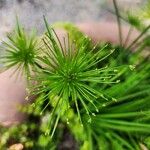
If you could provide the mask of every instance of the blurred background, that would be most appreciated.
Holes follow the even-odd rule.
[[[11,31],[13,28],[15,24],[15,19],[16,15],[18,16],[20,21],[27,29],[36,28],[37,28],[39,33],[43,32],[44,31],[44,27],[43,20],[42,16],[45,14],[50,24],[51,23],[61,21],[82,22],[96,21],[105,20],[111,21],[113,18],[111,14],[106,10],[111,7],[112,7],[112,0],[0,0],[0,40],[4,37],[6,33]],[[124,7],[122,8],[132,9],[133,7],[137,7],[146,0],[118,0],[119,6],[120,8]]]

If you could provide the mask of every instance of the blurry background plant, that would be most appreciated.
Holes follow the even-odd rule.
[[[80,32],[74,25],[66,23],[57,25],[62,27],[69,33],[70,41],[67,39],[63,41],[70,44],[61,45],[55,33],[49,26],[45,19],[47,31],[43,40],[35,45],[33,44],[36,38],[30,38],[19,24],[15,34],[8,36],[9,41],[3,43],[2,48],[6,49],[6,53],[2,57],[6,62],[6,69],[15,65],[21,64],[25,64],[23,69],[27,75],[27,80],[31,80],[37,81],[35,85],[29,86],[28,90],[30,94],[40,94],[33,104],[19,109],[28,114],[28,120],[24,123],[20,125],[7,128],[0,127],[0,149],[6,149],[11,145],[17,143],[22,143],[25,149],[69,149],[93,150],[97,149],[104,150],[123,150],[127,149],[132,150],[141,150],[143,147],[150,148],[149,131],[150,133],[150,106],[149,102],[150,98],[150,70],[149,55],[143,57],[142,53],[149,46],[149,37],[148,32],[149,26],[144,25],[136,16],[126,14],[125,19],[133,28],[141,29],[141,34],[129,45],[125,45],[124,41],[120,41],[120,45],[116,45],[100,43],[93,48],[91,41]],[[120,22],[120,17],[124,18],[118,9],[118,3],[114,0],[115,10],[120,28],[120,39],[122,36]],[[27,72],[30,65],[35,66],[32,70],[36,73],[36,77]],[[72,143],[69,147],[65,146],[65,137]],[[79,80],[74,79],[74,73],[78,73]],[[136,44],[136,52],[132,52],[131,49]],[[62,88],[65,82],[61,82],[67,77],[65,88]],[[21,59],[14,57],[20,53]],[[60,106],[59,101],[65,103]],[[78,83],[80,83],[79,87],[74,86]],[[31,52],[34,57],[29,57]],[[76,94],[75,90],[79,92],[81,94]],[[33,51],[28,51],[30,47]],[[40,50],[45,52],[41,54]],[[63,92],[63,96],[59,93]],[[49,137],[53,134],[53,138]],[[12,64],[7,66],[7,63]],[[30,59],[33,61],[26,61]],[[76,83],[73,85],[72,81]],[[69,104],[71,107],[67,108]],[[117,84],[111,84],[117,82]]]

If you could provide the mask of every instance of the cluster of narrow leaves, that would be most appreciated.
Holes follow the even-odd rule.
[[[25,32],[23,28],[17,22],[17,28],[14,34],[8,36],[8,42],[3,41],[2,48],[6,51],[4,56],[1,58],[4,60],[5,68],[8,69],[13,67],[17,73],[22,72],[26,75],[29,82],[29,86],[27,90],[30,95],[43,95],[43,101],[45,101],[50,97],[48,104],[44,108],[41,112],[43,112],[49,104],[53,107],[52,112],[50,115],[50,120],[47,133],[50,133],[51,129],[51,125],[53,121],[55,114],[57,110],[57,117],[54,125],[54,129],[55,129],[60,118],[61,112],[58,113],[57,109],[61,110],[66,104],[65,112],[71,107],[69,106],[74,107],[78,115],[81,124],[82,126],[82,121],[80,111],[83,107],[85,112],[89,118],[89,122],[91,122],[91,114],[95,115],[88,106],[90,104],[94,107],[94,111],[98,112],[99,111],[95,103],[101,103],[101,106],[103,101],[112,101],[116,99],[103,94],[103,93],[99,88],[95,88],[92,84],[96,85],[116,83],[120,81],[116,79],[113,80],[114,76],[116,76],[117,68],[113,67],[109,68],[108,66],[98,67],[99,62],[100,63],[112,54],[115,50],[108,50],[107,45],[106,45],[98,50],[94,49],[97,47],[90,48],[90,44],[91,42],[89,38],[82,36],[81,41],[76,44],[76,41],[72,41],[69,37],[64,37],[63,41],[60,41],[58,36],[52,28],[50,28],[45,18],[44,19],[47,31],[39,43],[37,41],[35,37],[28,37]],[[105,56],[101,55],[102,51],[105,51]],[[54,134],[54,130],[52,130],[52,135]]]
[[[150,143],[149,139],[150,131],[150,107],[149,103],[150,97],[150,65],[149,45],[147,41],[149,36],[148,31],[150,27],[148,24],[148,26],[141,28],[141,32],[137,38],[128,46],[124,45],[124,47],[120,46],[122,47],[117,48],[116,52],[118,55],[116,59],[109,59],[109,61],[112,66],[115,64],[121,65],[125,64],[129,66],[132,71],[130,71],[126,68],[120,72],[120,78],[122,79],[120,83],[112,86],[108,88],[104,85],[105,86],[100,88],[104,88],[106,93],[118,99],[116,103],[112,102],[106,102],[104,107],[99,106],[99,113],[97,113],[95,117],[92,117],[92,123],[87,125],[88,137],[84,145],[86,149],[99,149],[110,150],[108,149],[117,150],[126,150],[124,149],[133,150],[149,149]],[[134,23],[140,21],[135,18],[137,17],[132,16],[128,21],[131,25],[127,39],[131,36],[131,29],[138,26]],[[130,50],[135,44],[136,46],[136,52],[132,53]],[[118,22],[118,27],[120,24],[120,16],[117,12]],[[144,57],[142,55],[143,51],[148,54]],[[120,37],[122,37],[121,30],[120,31]],[[117,5],[115,0],[114,1],[117,9]],[[132,18],[132,24],[130,22]],[[86,123],[87,118],[84,122]],[[136,45],[139,42],[140,44]],[[142,37],[145,36],[145,38]]]
[[[150,97],[150,66],[149,64],[150,60],[150,56],[148,55],[144,57],[142,55],[143,51],[147,46],[144,38],[140,43],[145,43],[141,46],[137,47],[137,51],[133,53],[122,47],[116,48],[114,55],[115,57],[117,52],[117,58],[110,57],[107,61],[111,64],[112,67],[117,64],[118,65],[122,65],[127,64],[124,66],[122,71],[117,74],[121,80],[121,82],[112,86],[101,85],[100,89],[107,95],[108,94],[117,99],[114,101],[107,101],[101,105],[97,104],[99,111],[95,113],[95,116],[92,116],[92,120],[91,124],[88,124],[88,118],[85,114],[84,119],[84,125],[88,136],[80,140],[84,142],[82,149],[99,149],[110,150],[108,149],[117,150],[126,150],[124,149],[133,150],[140,150],[145,148],[149,148],[149,142],[150,126],[149,124],[150,120],[149,114],[150,116],[150,107],[149,103]],[[70,130],[74,133],[78,140],[80,135],[84,133],[81,129],[81,133],[76,133],[76,129],[73,128],[74,121],[72,117],[70,122],[73,122],[70,126]],[[100,86],[95,86],[98,88]]]
[[[24,143],[29,140],[32,144],[32,149],[57,149],[52,141],[59,145],[60,136],[63,137],[62,131],[67,127],[75,138],[81,150],[93,150],[97,149],[102,150],[140,150],[144,148],[150,148],[150,116],[150,106],[149,102],[150,98],[150,55],[143,57],[143,52],[149,45],[149,39],[147,33],[150,27],[141,26],[141,22],[136,17],[128,15],[126,20],[132,25],[124,43],[122,39],[121,20],[119,19],[124,19],[119,12],[117,4],[115,0],[113,0],[115,8],[119,30],[120,44],[118,47],[108,44],[99,44],[93,47],[89,38],[85,36],[76,28],[71,24],[58,24],[62,27],[70,34],[60,39],[55,31],[50,27],[45,18],[46,33],[40,40],[33,36],[27,35],[24,29],[17,23],[17,28],[15,33],[8,36],[8,41],[2,43],[2,47],[6,52],[2,59],[4,62],[5,70],[14,67],[16,72],[22,72],[26,75],[29,84],[27,90],[28,94],[39,96],[31,106],[26,106],[25,110],[32,119],[35,115],[39,119],[38,126],[34,127],[36,131],[31,130],[27,137],[26,141],[17,141]],[[134,27],[142,31],[139,35],[128,47],[126,44],[132,33],[131,30]],[[138,43],[136,52],[128,51]],[[30,127],[31,119],[25,126]],[[30,134],[35,135],[34,139],[30,139]],[[11,132],[20,135],[16,130]],[[38,122],[32,121],[34,125]]]
[[[105,147],[105,149],[110,149],[108,148],[113,147],[113,149],[119,149],[117,150],[127,149],[131,150],[135,149],[140,150],[140,146],[149,135],[150,130],[149,119],[150,111],[150,107],[149,103],[150,97],[149,90],[150,92],[150,83],[148,78],[150,77],[149,73],[150,71],[150,66],[147,64],[146,66],[144,65],[145,68],[141,70],[137,70],[140,71],[138,73],[135,71],[128,76],[128,80],[124,82],[105,90],[112,96],[117,96],[117,104],[110,103],[106,103],[106,107],[101,109],[100,113],[95,115],[97,116],[92,118],[92,132],[90,136],[91,136],[96,140],[99,145],[100,148]]]
[[[80,111],[81,108],[85,108],[84,109],[89,118],[89,122],[91,122],[91,114],[94,114],[87,105],[91,104],[95,109],[94,111],[98,112],[99,111],[95,103],[101,103],[101,105],[103,101],[111,101],[115,99],[104,95],[102,91],[98,88],[94,88],[91,84],[99,85],[100,84],[106,84],[117,83],[120,81],[116,79],[115,80],[111,79],[116,75],[117,70],[115,67],[111,68],[107,66],[102,67],[98,68],[98,63],[99,63],[111,55],[115,50],[110,50],[106,53],[104,57],[101,56],[101,51],[107,51],[107,45],[97,51],[96,51],[94,46],[92,49],[88,49],[89,43],[90,43],[89,38],[84,37],[82,40],[81,45],[76,46],[76,41],[72,42],[70,38],[65,38],[62,44],[54,30],[50,28],[46,20],[45,21],[47,31],[45,35],[42,40],[44,45],[42,48],[43,52],[42,57],[38,57],[39,61],[41,65],[40,69],[35,71],[36,75],[31,77],[31,81],[32,80],[36,82],[36,86],[31,85],[31,89],[29,86],[29,92],[32,96],[32,94],[44,94],[43,100],[50,97],[50,99],[44,110],[49,104],[56,103],[53,105],[54,109],[52,111],[51,116],[50,114],[51,119],[49,123],[49,128],[47,132],[50,133],[52,121],[56,112],[57,111],[57,117],[54,126],[54,130],[55,129],[62,112],[61,111],[63,108],[66,112],[70,107],[74,107],[78,115],[81,124],[82,126],[82,121]],[[54,133],[53,129],[52,136]],[[65,104],[66,108],[64,108]]]
[[[21,73],[21,75],[23,74],[28,75],[31,73],[32,69],[32,67],[36,67],[36,57],[38,54],[39,53],[37,45],[38,41],[37,37],[35,36],[35,32],[32,32],[29,36],[26,32],[25,29],[21,27],[17,20],[17,23],[15,31],[12,33],[8,34],[7,39],[7,41],[2,41],[1,48],[1,49],[5,50],[4,53],[6,54],[1,57],[1,61],[4,65],[4,70],[14,67],[14,73]]]

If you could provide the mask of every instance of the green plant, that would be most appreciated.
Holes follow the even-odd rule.
[[[15,142],[20,142],[24,144],[25,148],[30,149],[57,149],[59,144],[61,145],[62,137],[66,131],[73,135],[75,140],[74,144],[81,150],[93,150],[97,149],[102,150],[141,150],[142,145],[149,148],[150,120],[150,106],[149,102],[150,98],[150,70],[149,55],[143,56],[142,54],[149,45],[149,36],[147,33],[150,27],[142,24],[140,20],[129,14],[125,19],[119,11],[116,1],[113,0],[116,12],[118,25],[119,29],[120,45],[113,45],[109,43],[93,45],[89,37],[87,37],[82,33],[73,25],[69,23],[60,23],[53,26],[63,28],[68,32],[68,36],[63,38],[63,41],[60,40],[55,31],[48,23],[44,17],[46,32],[41,39],[34,36],[29,36],[18,23],[14,34],[8,37],[9,41],[3,42],[2,47],[6,52],[2,59],[5,65],[3,70],[16,67],[16,72],[22,72],[26,75],[28,83],[27,91],[29,95],[36,95],[37,97],[34,104],[21,108],[21,111],[26,112],[30,119],[24,124],[20,125],[19,128],[13,127],[6,131],[6,129],[1,129],[4,134],[1,137],[0,149],[5,149],[9,144],[9,140],[16,139]],[[130,35],[130,32],[125,41],[122,40],[121,23],[121,19],[127,20],[132,26],[141,30],[141,34],[129,45],[125,45]],[[136,52],[131,51],[132,47],[141,39],[140,43],[136,48]],[[27,131],[28,134],[24,136]]]
[[[34,30],[30,35],[27,35],[27,34],[23,28],[23,27],[20,26],[18,20],[17,21],[16,30],[12,33],[8,34],[7,38],[8,40],[9,41],[4,41],[3,40],[1,49],[3,49],[5,50],[5,54],[2,58],[1,56],[1,61],[5,64],[4,68],[5,70],[15,66],[15,71],[13,72],[21,72],[28,76],[31,72],[32,68],[30,67],[35,67],[37,62],[36,55],[38,55],[38,49],[37,45],[38,41]]]

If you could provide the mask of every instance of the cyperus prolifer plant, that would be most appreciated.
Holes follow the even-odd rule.
[[[7,39],[6,41],[2,41],[1,49],[5,50],[4,53],[5,53],[2,57],[1,55],[1,60],[4,65],[4,70],[11,68],[15,68],[14,73],[21,73],[21,75],[23,74],[27,76],[30,75],[31,72],[33,68],[37,66],[37,59],[36,57],[39,53],[38,43],[38,39],[36,36],[35,31],[32,31],[32,33],[28,34],[27,33],[23,27],[19,24],[18,20],[17,18],[17,22],[15,31],[7,35]]]
[[[106,51],[107,45],[97,51],[94,46],[91,50],[88,50],[89,38],[83,37],[81,45],[77,49],[76,41],[72,42],[68,35],[67,39],[64,37],[63,44],[59,39],[59,38],[53,29],[50,28],[45,18],[44,18],[46,26],[47,31],[44,38],[42,39],[44,44],[43,49],[43,56],[38,58],[42,68],[37,71],[35,78],[33,75],[33,79],[37,84],[29,91],[32,95],[32,91],[36,94],[46,93],[45,98],[51,96],[49,103],[50,105],[54,99],[52,97],[57,96],[59,97],[56,103],[52,112],[51,119],[57,108],[58,109],[62,110],[65,104],[66,106],[66,110],[75,105],[77,113],[82,125],[82,121],[80,113],[80,109],[84,108],[89,117],[89,122],[91,122],[91,118],[90,115],[93,114],[94,116],[94,112],[92,112],[88,106],[90,103],[95,109],[94,111],[98,112],[99,111],[95,103],[101,103],[102,106],[104,101],[113,101],[116,99],[108,97],[110,96],[105,96],[101,90],[95,88],[90,84],[106,84],[117,83],[120,81],[112,78],[116,75],[117,69],[115,68],[110,68],[107,66],[101,67],[103,68],[98,68],[98,63],[99,63],[112,54],[115,51],[113,50],[108,51],[104,57],[101,56],[101,51]],[[58,119],[60,117],[58,112]]]
[[[33,104],[24,107],[22,111],[28,113],[29,120],[22,124],[14,128],[6,129],[0,128],[0,133],[3,132],[2,136],[0,136],[0,149],[4,149],[11,139],[15,140],[14,144],[20,142],[28,149],[58,149],[65,137],[66,132],[75,137],[75,141],[74,145],[78,145],[80,150],[93,150],[97,149],[102,150],[143,150],[142,147],[149,147],[150,121],[149,117],[150,111],[150,107],[149,103],[150,97],[150,81],[149,75],[150,69],[149,56],[143,57],[142,53],[144,48],[149,46],[149,36],[147,36],[147,32],[150,26],[145,27],[139,19],[129,14],[125,18],[119,11],[116,1],[113,0],[116,12],[119,32],[120,45],[117,47],[111,44],[107,45],[100,43],[94,47],[88,38],[70,23],[62,23],[57,26],[63,26],[69,34],[60,40],[57,34],[48,24],[45,18],[46,32],[43,36],[39,38],[26,34],[25,30],[17,23],[16,32],[8,36],[8,40],[2,44],[2,49],[6,50],[5,54],[1,57],[4,62],[4,69],[14,68],[16,73],[23,73],[27,76],[28,84],[27,91],[29,95],[36,95],[37,97]],[[120,18],[126,20],[131,26],[125,40],[123,40],[121,21]],[[140,30],[139,36],[132,41],[130,41],[131,32],[133,27]],[[136,52],[132,53],[131,48],[136,46]],[[27,95],[26,100],[30,98]],[[54,138],[50,138],[49,134]],[[119,83],[117,84],[110,84],[112,83]],[[121,82],[117,79],[121,79]]]
[[[82,120],[80,112],[84,110],[89,117],[89,122],[91,122],[91,118],[90,115],[95,115],[94,112],[98,112],[99,110],[96,105],[97,103],[102,105],[106,101],[116,101],[116,99],[104,94],[99,88],[95,88],[95,85],[117,83],[120,81],[113,77],[115,77],[117,73],[117,67],[110,68],[107,66],[100,67],[97,65],[108,57],[114,52],[114,49],[110,50],[107,50],[107,45],[96,51],[96,46],[89,50],[90,39],[84,36],[79,40],[82,40],[81,45],[77,45],[76,41],[72,41],[68,33],[68,36],[63,38],[65,40],[60,41],[54,29],[50,28],[44,16],[44,19],[47,31],[38,44],[37,40],[34,37],[32,38],[27,37],[21,26],[17,22],[17,29],[15,34],[11,36],[8,36],[9,42],[4,42],[3,47],[6,51],[6,55],[2,57],[6,64],[6,68],[15,67],[17,71],[22,71],[26,74],[29,83],[28,92],[31,95],[43,95],[43,101],[50,97],[48,104],[44,108],[41,113],[45,110],[48,105],[52,105],[54,107],[50,116],[51,118],[48,128],[50,127],[54,118],[55,113],[57,114],[56,123],[54,126],[55,128],[59,119],[62,112],[58,112],[58,110],[65,109],[65,111],[71,107],[75,106],[81,125],[82,125]],[[106,55],[100,55],[104,51]],[[48,133],[52,130],[48,129]],[[51,132],[54,133],[55,129]],[[25,98],[28,99],[28,96]]]

